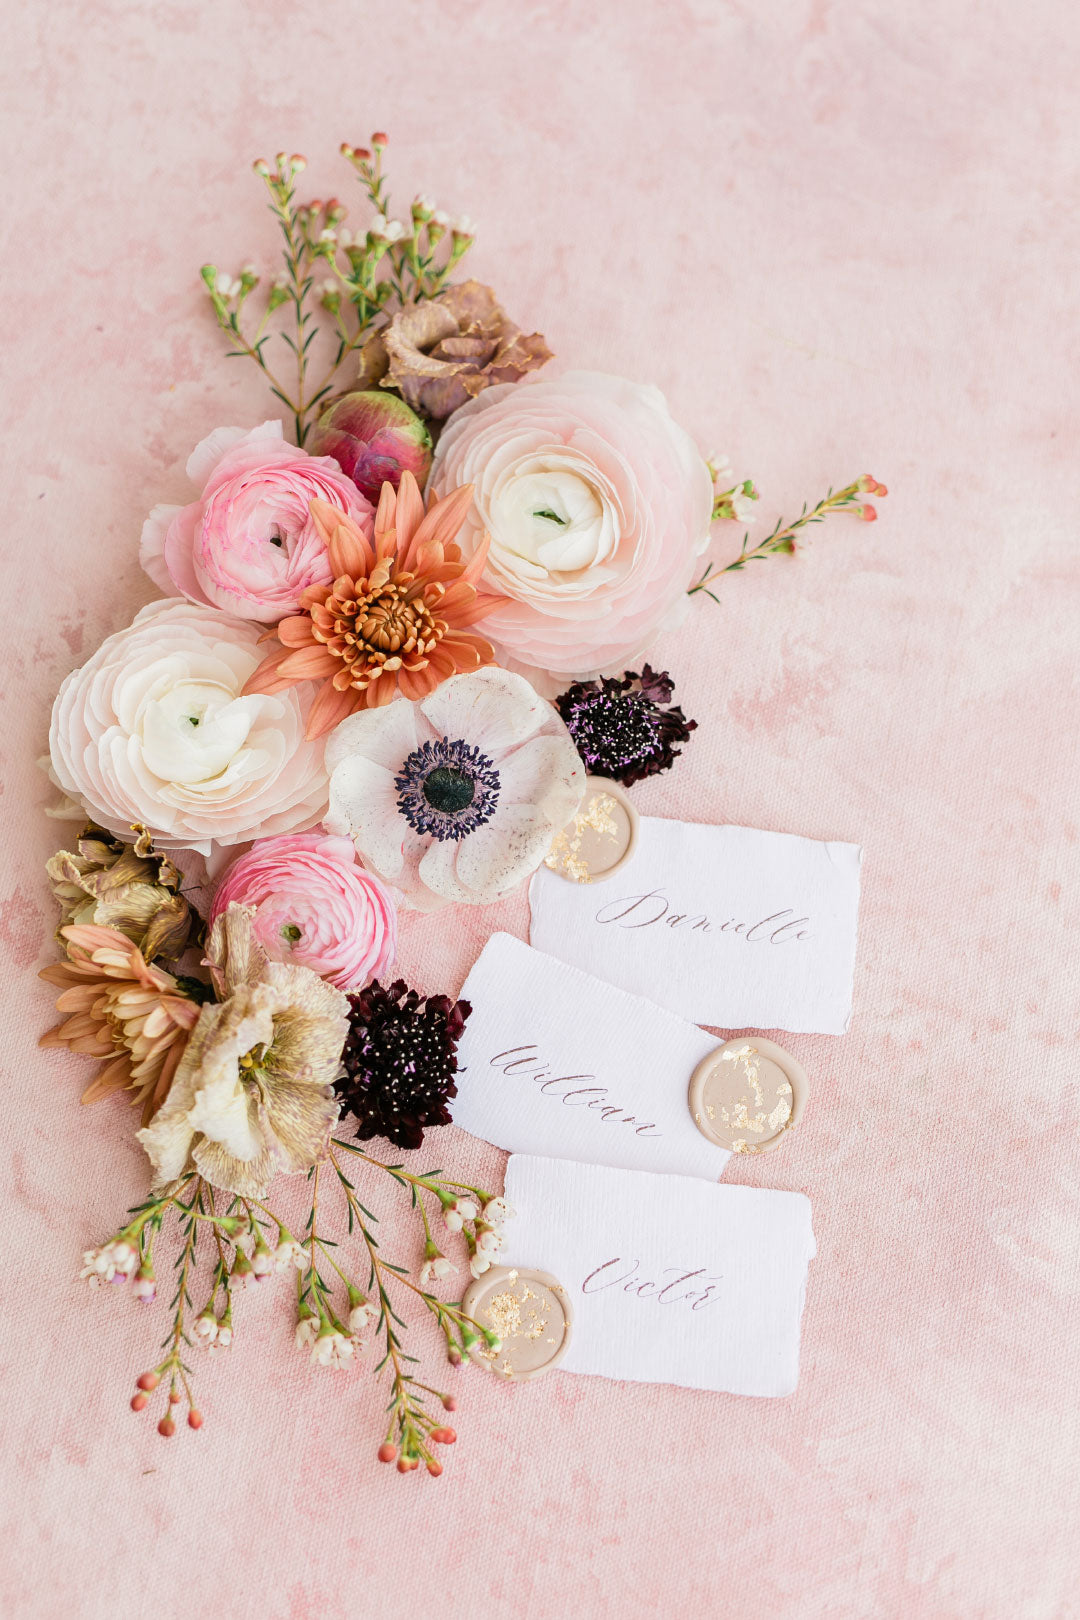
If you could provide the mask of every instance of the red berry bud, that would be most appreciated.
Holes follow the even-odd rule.
[[[458,1403],[455,1396],[448,1394],[441,1397],[442,1404],[445,1410],[452,1412],[457,1409]]]
[[[179,1404],[182,1398],[178,1390],[171,1390],[168,1399],[170,1405],[174,1405]]]
[[[131,1398],[130,1405],[132,1410],[137,1412],[143,1410],[148,1403],[148,1396],[144,1393],[139,1393]]]
[[[880,497],[886,497],[889,491],[885,485],[878,483],[876,486],[876,494]]]
[[[145,1372],[137,1380],[137,1388],[146,1391],[151,1391],[155,1389],[160,1381],[159,1375],[155,1372]]]
[[[864,504],[861,509],[859,514],[864,521],[871,522],[876,520],[877,516],[877,511],[871,504]]]
[[[372,134],[371,139],[371,143],[373,147],[385,147],[388,143],[388,135],[383,132],[379,131]]]
[[[199,1429],[203,1423],[203,1417],[200,1411],[194,1408],[189,1410],[188,1419],[188,1426],[194,1430]]]
[[[175,1423],[171,1417],[167,1416],[158,1423],[158,1433],[164,1437],[169,1438],[173,1436],[176,1431],[176,1427]]]
[[[389,1463],[394,1461],[397,1455],[397,1449],[391,1442],[387,1441],[380,1446],[377,1453],[378,1461],[385,1463]]]
[[[430,1438],[435,1444],[452,1444],[456,1442],[456,1431],[449,1427],[442,1427],[431,1431]]]
[[[437,1460],[431,1459],[426,1465],[428,1473],[434,1477],[440,1476],[443,1471],[442,1465]]]
[[[413,1466],[413,1460],[405,1456],[398,1458],[397,1467],[398,1473],[405,1474],[411,1471]]]

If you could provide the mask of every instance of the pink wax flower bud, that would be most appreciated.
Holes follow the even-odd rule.
[[[377,506],[383,482],[390,482],[397,490],[403,471],[411,471],[422,488],[431,466],[432,441],[426,425],[399,396],[382,390],[352,392],[339,398],[323,413],[310,436],[308,448],[312,455],[332,457],[368,500]]]

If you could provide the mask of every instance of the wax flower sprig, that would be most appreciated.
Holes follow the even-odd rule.
[[[307,166],[303,155],[278,153],[273,167],[261,158],[253,166],[267,186],[270,209],[280,227],[284,268],[274,277],[255,325],[245,324],[246,306],[262,280],[253,263],[246,264],[235,278],[210,263],[200,269],[218,323],[233,345],[228,355],[249,357],[259,366],[273,393],[292,414],[297,445],[303,446],[318,408],[326,400],[345,363],[392,311],[436,297],[474,241],[474,229],[466,219],[453,220],[423,194],[414,198],[407,221],[389,218],[390,199],[382,164],[388,136],[377,131],[368,148],[342,144],[341,152],[356,171],[374,215],[366,225],[354,231],[344,224],[349,210],[338,198],[298,203],[295,181]],[[271,320],[286,305],[292,318],[292,331],[280,327],[276,332],[292,352],[296,375],[295,385],[287,385],[270,366],[264,351],[272,335]],[[316,379],[310,378],[314,347],[323,332],[335,342],[330,359]]]
[[[870,493],[882,499],[888,492],[886,486],[878,482],[870,475],[863,476],[836,492],[831,490],[811,508],[804,505],[798,518],[789,522],[778,519],[772,531],[751,547],[749,534],[744,534],[739,556],[721,567],[710,561],[701,576],[688,590],[689,595],[702,591],[714,601],[720,601],[710,588],[723,574],[741,570],[747,563],[779,553],[794,554],[799,548],[798,534],[810,525],[822,522],[832,513],[844,511],[869,523],[877,518],[876,508],[861,498]]]
[[[453,1303],[439,1299],[426,1284],[452,1275],[458,1269],[436,1243],[425,1195],[439,1208],[446,1233],[463,1238],[472,1276],[482,1275],[501,1245],[503,1223],[511,1213],[503,1200],[474,1185],[447,1179],[438,1170],[415,1173],[371,1157],[353,1143],[334,1138],[325,1158],[310,1171],[311,1202],[301,1238],[297,1238],[265,1199],[233,1198],[223,1213],[217,1209],[214,1189],[197,1172],[186,1172],[173,1185],[129,1211],[129,1221],[102,1246],[85,1254],[82,1276],[94,1284],[131,1282],[135,1299],[150,1305],[157,1295],[154,1252],[168,1218],[174,1217],[178,1243],[173,1261],[172,1324],[161,1345],[162,1357],[138,1377],[131,1409],[142,1412],[160,1388],[167,1402],[157,1427],[163,1438],[176,1435],[176,1409],[186,1401],[188,1426],[197,1431],[205,1421],[192,1395],[193,1370],[184,1354],[194,1348],[220,1352],[233,1345],[233,1296],[277,1273],[296,1269],[296,1346],[310,1351],[314,1366],[339,1370],[351,1367],[356,1354],[381,1337],[385,1349],[373,1372],[390,1371],[389,1426],[376,1455],[408,1474],[423,1464],[434,1477],[443,1469],[431,1447],[454,1443],[456,1432],[427,1410],[427,1400],[437,1400],[446,1412],[457,1410],[457,1397],[422,1381],[411,1370],[419,1361],[403,1349],[406,1324],[395,1303],[402,1290],[419,1299],[443,1335],[448,1363],[457,1368],[499,1351],[499,1337]],[[374,1231],[379,1219],[361,1200],[338,1155],[347,1152],[406,1191],[422,1223],[424,1259],[416,1282],[407,1268],[383,1257]],[[368,1267],[365,1288],[341,1256],[342,1238],[358,1235]],[[325,1190],[328,1171],[343,1194],[333,1226],[327,1225]],[[199,1232],[210,1240],[208,1289],[197,1312],[193,1292],[207,1251]]]

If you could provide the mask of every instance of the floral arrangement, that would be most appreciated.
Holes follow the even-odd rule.
[[[161,1277],[172,1323],[130,1401],[136,1412],[160,1401],[159,1434],[203,1425],[192,1391],[194,1353],[231,1347],[238,1294],[287,1273],[296,1344],[319,1368],[349,1368],[368,1343],[391,1392],[379,1459],[438,1475],[456,1395],[422,1381],[405,1346],[407,1302],[433,1317],[451,1367],[494,1363],[499,1339],[441,1294],[451,1276],[488,1270],[510,1213],[500,1195],[399,1161],[452,1117],[458,1043],[470,1006],[393,979],[398,912],[493,902],[533,873],[579,808],[587,772],[629,785],[670,767],[693,735],[668,673],[630,664],[746,563],[797,549],[807,527],[838,511],[873,520],[874,478],[855,479],[723,564],[702,561],[717,523],[751,524],[758,496],[752,482],[702,455],[655,388],[585,371],[533,378],[552,356],[541,334],[522,332],[486,285],[456,276],[475,233],[418,195],[403,219],[392,216],[379,133],[367,148],[342,147],[366,198],[367,220],[351,229],[343,203],[297,200],[298,156],[257,163],[282,239],[283,269],[268,282],[250,265],[234,277],[208,264],[201,275],[231,351],[258,366],[287,419],[212,430],[189,457],[190,501],[152,510],[142,532],[140,562],[162,594],[64,680],[49,730],[51,776],[84,829],[48,862],[61,960],[43,971],[62,1019],[42,1042],[96,1062],[83,1102],[127,1092],[151,1170],[147,1194],[110,1238],[84,1255],[83,1276],[153,1304]],[[391,1261],[380,1248],[373,1205],[379,1184],[408,1199],[417,1219],[416,1253]],[[290,1214],[287,1177],[307,1178],[302,1222]],[[271,361],[271,345],[292,357],[287,383]]]

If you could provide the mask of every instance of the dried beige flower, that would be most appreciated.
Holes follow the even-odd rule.
[[[208,963],[220,1003],[203,1006],[165,1101],[150,1124],[137,1134],[153,1164],[155,1189],[167,1184],[191,1165],[214,1186],[240,1196],[263,1198],[275,1173],[305,1173],[321,1158],[340,1109],[332,1090],[348,1028],[348,998],[307,968],[268,961],[252,932],[253,909],[232,904],[213,926],[208,947]]]
[[[451,286],[434,298],[403,307],[362,347],[358,387],[365,390],[381,385],[395,388],[411,407],[431,419],[442,420],[492,383],[514,383],[553,357],[541,333],[525,334],[506,317],[491,288],[474,279]]]
[[[56,935],[62,945],[61,931],[69,925],[92,924],[117,929],[137,946],[147,962],[159,957],[176,961],[185,951],[198,920],[181,893],[182,875],[166,856],[155,852],[149,833],[143,826],[134,826],[135,843],[126,843],[90,822],[79,837],[74,851],[60,851],[46,863],[46,873],[63,914]]]

